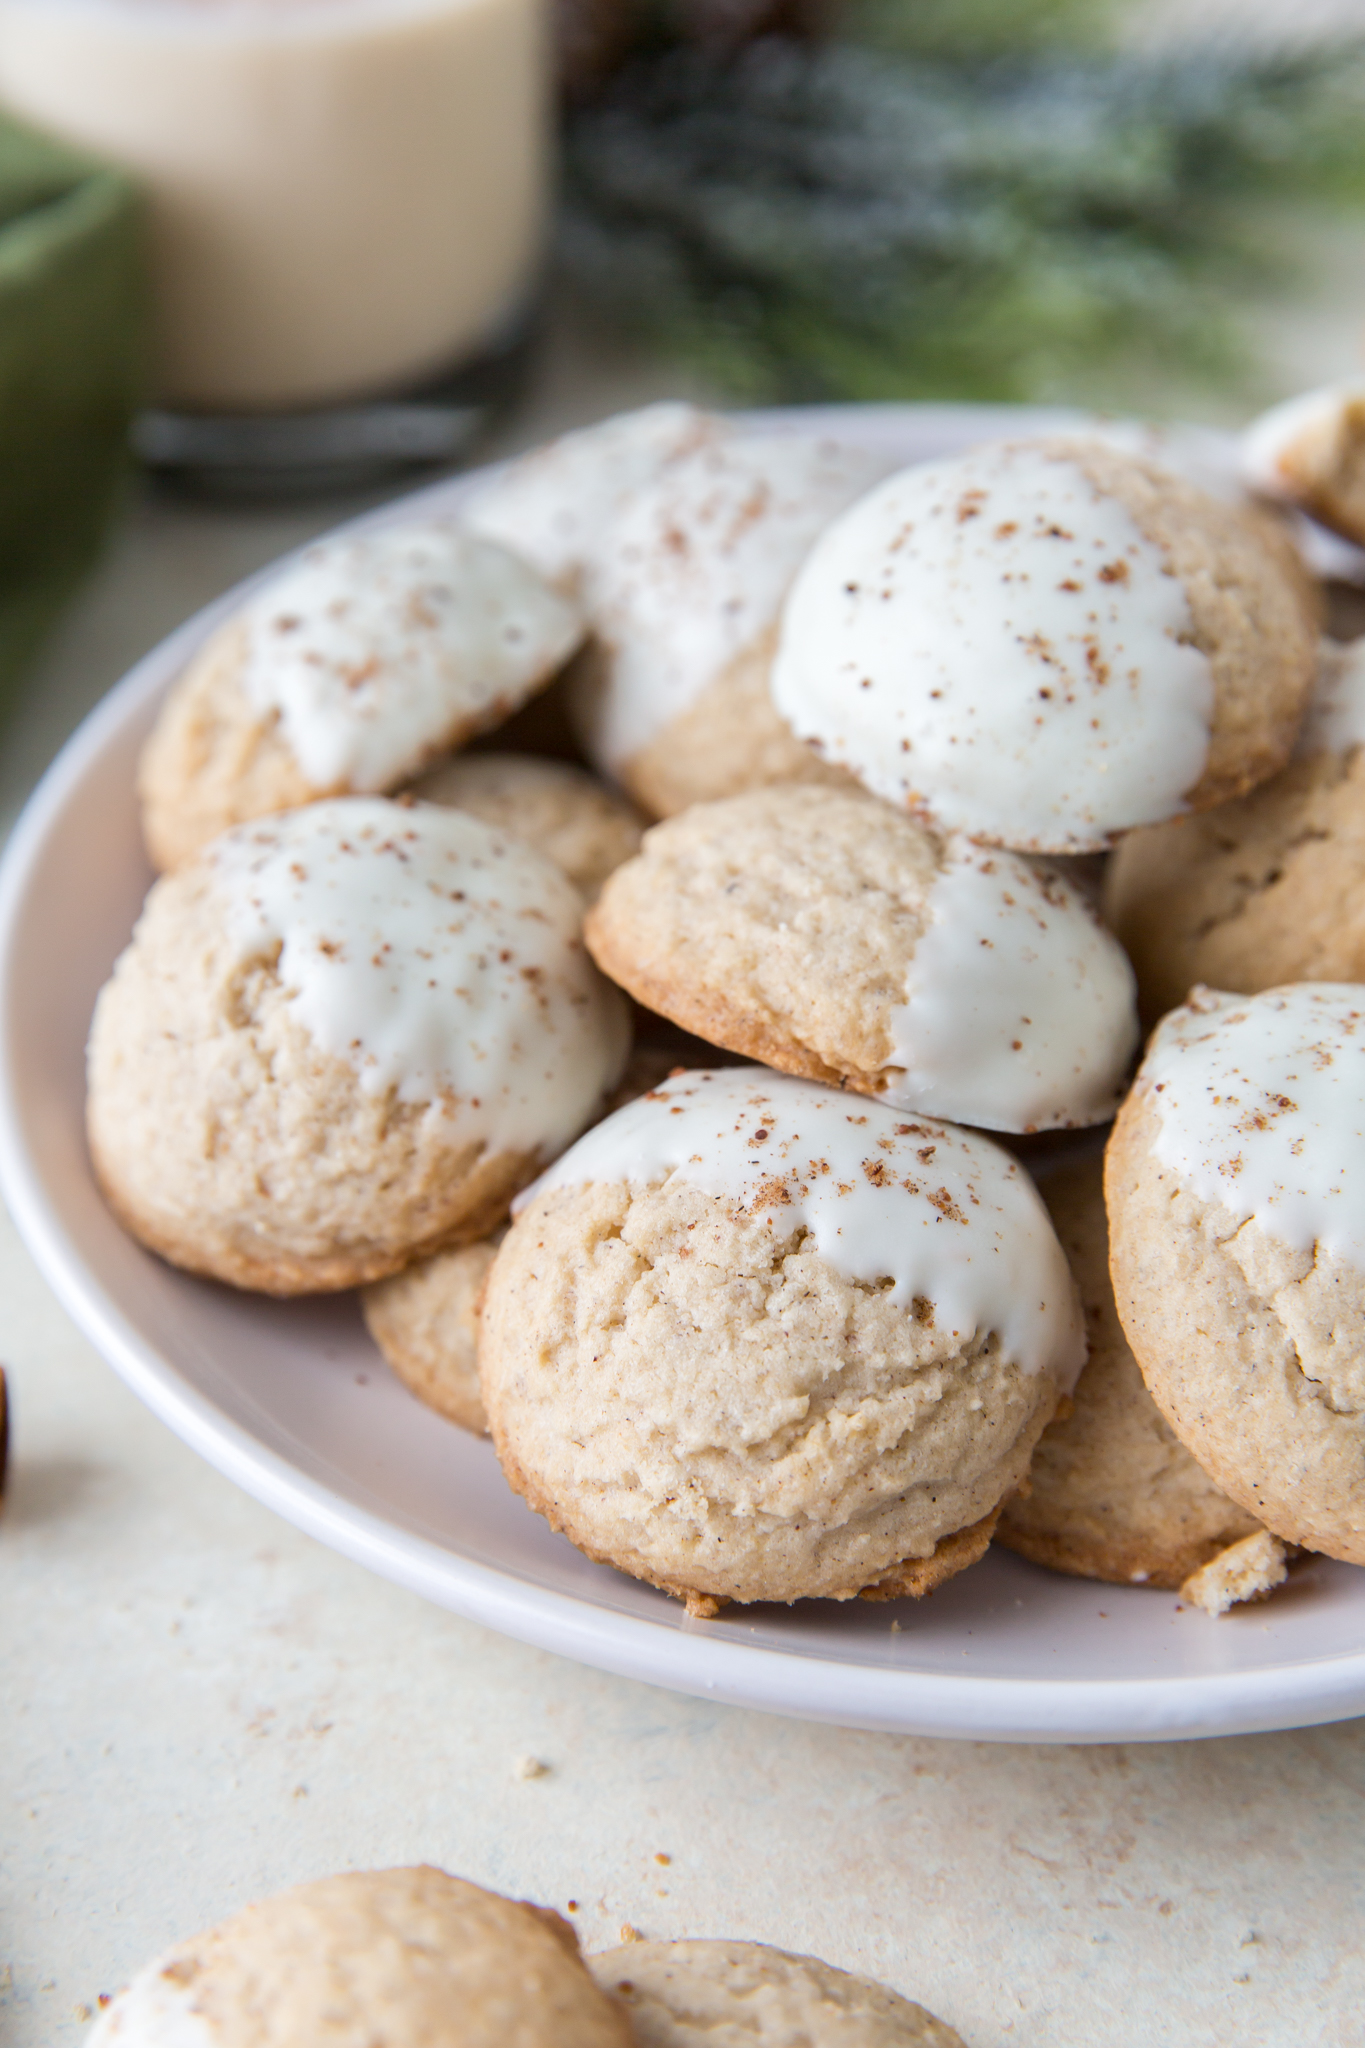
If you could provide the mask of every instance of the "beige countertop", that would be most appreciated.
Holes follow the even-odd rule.
[[[1360,2043],[1365,2002],[1365,1723],[1281,1735],[1146,1747],[1012,1748],[836,1731],[681,1698],[561,1662],[431,1608],[297,1533],[211,1471],[139,1406],[74,1329],[0,1218],[0,1296],[13,1403],[13,1462],[0,1539],[0,2038],[8,2048],[56,2048],[78,2041],[97,1999],[156,1949],[264,1892],[339,1868],[428,1859],[482,1882],[571,1910],[588,1946],[612,1946],[628,1924],[651,1936],[736,1935],[778,1942],[887,1979],[957,2025],[971,2048],[1340,2047]],[[134,657],[213,593],[350,509],[337,503],[261,513],[148,496],[132,505],[108,560],[47,654],[0,757],[0,809],[6,821],[61,737]],[[559,352],[505,437],[510,444],[653,393],[650,373]]]

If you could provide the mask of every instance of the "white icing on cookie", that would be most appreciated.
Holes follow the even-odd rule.
[[[725,421],[683,403],[663,402],[569,434],[512,462],[461,509],[466,526],[517,553],[559,588],[574,590],[587,567],[599,558],[605,533],[626,497],[679,457],[728,431]]]
[[[1211,664],[1189,641],[1193,623],[1183,585],[1122,503],[1092,486],[1081,466],[1054,446],[991,443],[957,460],[906,470],[871,492],[832,526],[811,552],[788,597],[772,683],[774,702],[795,730],[881,795],[973,837],[1035,851],[1099,851],[1120,829],[1177,815],[1206,764],[1213,699]]]
[[[1292,503],[1301,502],[1303,468],[1330,463],[1346,406],[1365,401],[1365,383],[1356,378],[1293,397],[1262,413],[1244,432],[1241,443],[1241,470],[1249,489]]]
[[[1342,1259],[1365,1269],[1365,987],[1302,982],[1247,997],[1202,990],[1161,1022],[1141,1070],[1159,1119],[1154,1154],[1204,1201],[1220,1205],[1295,1250],[1308,1251],[1317,1242]]]
[[[194,2009],[192,1984],[166,1971],[175,1967],[175,1950],[141,1969],[96,2020],[86,2039],[86,2048],[213,2048],[217,2036],[208,2019]]]
[[[306,549],[243,608],[247,639],[242,688],[259,713],[277,713],[281,733],[307,779],[316,789],[384,790],[418,771],[468,720],[487,724],[514,708],[569,657],[583,635],[579,611],[514,554],[447,524],[400,525],[363,536],[330,540]]]
[[[871,1284],[890,1279],[896,1304],[931,1303],[936,1322],[964,1345],[995,1330],[1005,1355],[1027,1372],[1047,1371],[1069,1390],[1085,1358],[1085,1344],[1071,1274],[1038,1194],[1020,1165],[990,1141],[934,1119],[908,1119],[878,1104],[755,1066],[678,1074],[592,1129],[519,1200],[518,1211],[543,1190],[592,1182],[656,1183],[675,1177],[752,1213],[767,1213],[778,1236],[804,1225],[820,1254],[839,1274]]]
[[[1135,977],[1126,955],[1078,889],[1056,871],[1004,851],[982,849],[954,837],[927,899],[929,921],[911,959],[905,1005],[892,1013],[893,1064],[904,1071],[880,1098],[887,1103],[1003,1130],[1026,1131],[1094,1123],[1112,1115],[1138,1039]]]
[[[628,1029],[622,997],[594,968],[581,943],[582,900],[556,867],[529,847],[458,811],[367,797],[330,800],[234,829],[214,842],[206,856],[222,899],[225,923],[244,961],[273,957],[294,1016],[323,1051],[353,1063],[367,1092],[391,1089],[404,1101],[431,1101],[497,1149],[540,1149],[548,1156],[574,1136],[625,1063]]]
[[[1365,637],[1345,644],[1325,639],[1320,643],[1319,667],[1313,695],[1295,748],[1299,758],[1318,753],[1346,753],[1365,741]]]
[[[597,764],[613,774],[650,742],[740,655],[773,627],[793,577],[820,532],[891,467],[887,457],[818,437],[731,433],[681,456],[625,498],[585,585],[592,626],[608,652],[605,681],[585,709],[586,747]]]

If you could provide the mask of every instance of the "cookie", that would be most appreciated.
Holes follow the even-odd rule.
[[[514,1192],[583,1127],[624,1064],[628,1027],[619,995],[600,979],[580,944],[581,899],[549,860],[463,813],[375,798],[335,799],[233,830],[153,888],[133,937],[97,1002],[89,1047],[88,1130],[93,1164],[112,1207],[129,1230],[176,1265],[279,1295],[349,1287],[393,1271],[420,1253],[487,1235]]]
[[[589,902],[594,901],[608,875],[638,849],[645,821],[632,805],[571,764],[524,755],[475,752],[458,756],[437,767],[413,786],[412,793],[420,799],[465,810],[497,829],[515,834],[556,862]]]
[[[817,541],[790,590],[772,674],[774,704],[796,733],[885,799],[980,840],[1032,851],[1098,852],[1124,830],[1229,800],[1268,778],[1287,761],[1314,672],[1316,624],[1306,580],[1282,540],[1186,481],[1098,441],[991,443],[954,460],[907,470],[874,488]]]
[[[1178,1589],[1192,1573],[1259,1528],[1259,1523],[1218,1489],[1180,1442],[1148,1392],[1119,1322],[1109,1275],[1101,1157],[1095,1156],[1052,1171],[1041,1182],[1042,1193],[1076,1279],[1085,1315],[1090,1357],[1075,1387],[1072,1410],[1049,1424],[1039,1441],[1029,1473],[1029,1490],[1006,1501],[994,1539],[1038,1564],[1084,1577]]]
[[[361,1306],[366,1326],[389,1367],[417,1397],[451,1421],[478,1435],[488,1431],[479,1385],[477,1362],[478,1306],[499,1240],[491,1238],[415,1261],[401,1271],[362,1290]]]
[[[144,834],[154,866],[169,870],[233,824],[340,793],[394,790],[435,758],[503,719],[562,667],[583,636],[580,610],[512,553],[449,524],[407,524],[316,543],[274,576],[210,639],[169,693],[138,765]]]
[[[664,401],[570,432],[513,460],[477,486],[460,508],[463,525],[519,555],[556,587],[572,595],[583,595],[589,575],[602,556],[605,540],[624,502],[666,468],[731,431],[723,418],[681,402]]]
[[[668,1942],[640,1942],[587,1959],[597,1983],[620,1999],[630,2016],[638,2048],[796,2048],[927,2048],[965,2048],[958,2033],[923,2008],[876,1982],[839,1970],[814,1958],[747,1941],[687,1940]]]
[[[1280,1539],[1263,1528],[1231,1545],[1189,1576],[1180,1589],[1184,1601],[1199,1607],[1215,1618],[1228,1612],[1234,1605],[1264,1599],[1287,1578],[1288,1565],[1286,1549]]]
[[[573,1930],[556,1912],[499,1896],[430,1867],[339,1874],[253,1904],[222,1923],[170,1949],[139,1971],[101,2014],[86,2040],[92,2048],[325,2048],[382,2041],[384,2048],[632,2048],[633,2035],[622,2003],[596,1983],[583,1964]]]
[[[808,434],[756,434],[730,430],[670,463],[624,499],[583,587],[594,643],[572,678],[578,724],[588,758],[657,817],[761,783],[830,779],[831,771],[794,738],[773,707],[768,685],[781,605],[795,572],[828,522],[866,491],[891,466],[883,454]]]
[[[1118,1312],[1149,1389],[1183,1442],[1216,1483],[1279,1538],[1352,1562],[1365,1560],[1365,990],[1333,984],[1299,984],[1244,997],[1201,990],[1160,1025],[1111,1137],[1105,1166],[1113,1280]]]
[[[1105,914],[1134,961],[1143,1013],[1152,1022],[1180,1003],[1197,982],[1244,994],[1295,981],[1365,981],[1365,640],[1346,645],[1324,643],[1317,688],[1294,759],[1280,774],[1248,796],[1209,812],[1140,830],[1123,839],[1109,863],[1105,887]]]
[[[1247,429],[1242,442],[1242,471],[1249,488],[1296,506],[1357,545],[1365,545],[1365,385],[1357,379],[1297,396],[1265,412]]]
[[[1020,1131],[1097,1121],[1111,1115],[1137,1042],[1133,979],[1128,962],[1081,889],[1054,869],[936,832],[861,793],[790,785],[697,807],[647,833],[640,855],[615,871],[586,924],[587,941],[600,966],[639,1001],[713,1042],[790,1072],[851,1087],[891,1104],[996,1129]]]
[[[454,1422],[479,1435],[488,1433],[477,1370],[478,1317],[484,1283],[502,1235],[415,1260],[401,1271],[362,1289],[361,1304],[366,1326],[389,1367],[417,1397]],[[676,1049],[635,1045],[618,1085],[608,1094],[601,1108],[604,1116],[661,1083],[682,1064],[697,1066],[708,1063],[693,1053],[680,1062]]]
[[[1020,1482],[1036,1439],[1081,1365],[1084,1346],[1073,1283],[1039,1197],[1019,1165],[984,1138],[758,1068],[680,1074],[599,1125],[554,1165],[521,1207],[488,1275],[480,1324],[478,1368],[495,1445],[511,1485],[585,1552],[707,1609],[712,1602],[849,1597],[866,1589],[917,1592],[982,1553],[1001,1500]]]

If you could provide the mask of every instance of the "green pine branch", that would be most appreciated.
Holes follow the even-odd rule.
[[[1365,195],[1365,66],[1353,49],[1279,58],[1217,46],[1162,61],[1120,52],[1055,50],[976,64],[903,55],[846,40],[817,46],[772,38],[725,60],[683,47],[642,56],[569,123],[563,245],[566,264],[597,303],[697,360],[711,376],[746,399],[940,396],[1026,398],[1087,391],[1134,359],[1163,372],[1225,377],[1236,369],[1235,293],[1268,272],[1262,234],[1266,203],[1288,197],[1357,202]]]

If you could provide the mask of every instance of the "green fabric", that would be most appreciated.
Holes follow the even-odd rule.
[[[6,708],[21,670],[99,545],[127,468],[128,426],[141,390],[146,303],[140,211],[134,191],[121,175],[0,116],[0,710]]]

